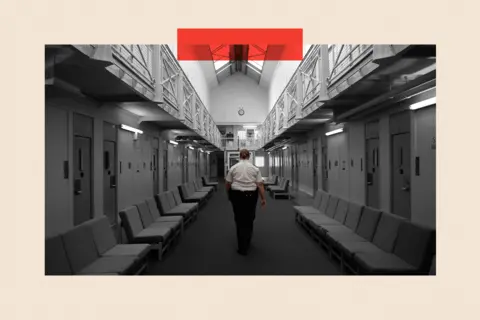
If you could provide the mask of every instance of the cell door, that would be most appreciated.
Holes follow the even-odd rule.
[[[109,141],[105,140],[104,145],[103,188],[103,213],[109,218],[110,224],[116,235],[119,235],[118,231],[117,218],[117,191],[116,150],[116,143],[113,141]]]
[[[183,173],[183,183],[187,183],[188,181],[189,168],[188,155],[188,151],[189,150],[185,149],[183,151],[182,161]]]
[[[86,137],[78,136],[74,136],[74,225],[78,225],[92,218],[92,204],[91,183],[92,179],[91,174],[91,139]]]
[[[209,166],[209,160],[212,158],[208,155],[207,155],[205,156],[204,157],[204,170],[205,170],[203,175],[207,178],[210,177]]]
[[[290,155],[291,164],[292,180],[292,189],[295,190],[296,190],[296,185],[295,178],[296,180],[295,167],[295,158],[293,150],[292,151]]]
[[[379,141],[378,137],[373,139],[368,139],[366,145],[367,154],[366,155],[367,193],[367,205],[375,208],[379,208],[379,189],[380,191],[379,184]]]
[[[160,193],[159,190],[159,177],[158,164],[159,152],[158,148],[153,148],[152,151],[152,157],[151,166],[153,178],[153,195],[156,195]]]
[[[318,178],[317,172],[318,158],[316,146],[317,144],[317,139],[313,140],[312,160],[313,174],[313,187],[314,195],[318,189],[318,181],[317,176]]]
[[[168,148],[165,148],[167,149],[163,151],[163,191],[167,191],[168,189]]]
[[[196,155],[195,172],[195,179],[198,179],[199,175],[200,163],[200,154],[198,150],[196,153]]]
[[[323,148],[322,146],[322,156],[323,162],[322,160],[323,166],[323,174],[322,187],[325,192],[328,192],[329,188],[329,165],[332,165],[329,163],[328,154],[328,149],[325,145]]]
[[[299,188],[299,168],[298,151],[298,147],[296,148],[295,157],[295,179],[296,189],[298,192]]]
[[[411,180],[410,171],[411,166],[410,153],[410,133],[402,133],[404,134],[393,135],[392,138],[392,191],[392,203],[393,213],[406,218],[410,220],[411,214],[410,178]]]

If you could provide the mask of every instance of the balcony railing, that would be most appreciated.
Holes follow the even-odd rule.
[[[299,120],[319,107],[312,102],[322,99],[328,99],[328,90],[340,79],[362,61],[373,49],[373,45],[312,45],[304,58],[292,76],[272,109],[261,126],[259,126],[261,133],[260,139],[262,146],[274,139],[278,134],[295,124]]]
[[[112,55],[122,62],[128,68],[132,71],[150,86],[154,86],[155,81],[153,75],[153,57],[152,46],[146,45],[127,45],[122,44],[118,45],[112,45]]]
[[[226,150],[238,150],[244,148],[248,149],[249,150],[256,150],[260,148],[262,143],[261,139],[257,138],[240,138],[236,137],[232,138],[228,138],[222,137],[221,139],[221,143],[222,147]]]
[[[328,50],[329,60],[329,69],[328,84],[330,85],[338,79],[353,67],[359,60],[364,55],[369,52],[373,49],[373,45],[350,45],[345,44],[341,45],[333,45],[329,46]]]
[[[152,100],[158,103],[161,108],[182,122],[216,147],[221,148],[221,135],[210,114],[205,106],[175,57],[166,45],[130,45],[120,44],[118,45],[111,45],[112,52],[116,66],[136,78],[137,81],[141,81],[147,85],[150,91],[155,91],[155,96]],[[95,49],[96,45],[91,47]]]

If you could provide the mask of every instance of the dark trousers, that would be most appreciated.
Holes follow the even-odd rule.
[[[253,225],[255,218],[257,202],[258,202],[258,190],[254,191],[244,191],[230,190],[230,200],[232,203],[236,226],[238,246],[238,250],[245,252],[249,249],[253,231]]]

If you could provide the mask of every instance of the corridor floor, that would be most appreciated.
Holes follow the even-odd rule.
[[[163,261],[154,262],[149,269],[147,275],[339,275],[340,271],[337,265],[330,261],[326,252],[308,237],[294,221],[293,203],[288,200],[274,200],[267,195],[267,206],[262,210],[259,205],[257,210],[251,249],[248,256],[242,256],[237,253],[235,227],[232,208],[223,185],[219,183],[218,190],[199,214],[198,219],[186,229],[182,239],[165,257]]]

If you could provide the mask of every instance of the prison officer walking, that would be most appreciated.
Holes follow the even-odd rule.
[[[266,204],[262,176],[260,170],[249,161],[250,155],[249,150],[243,149],[240,152],[240,162],[231,167],[226,177],[226,185],[227,193],[232,204],[235,220],[237,233],[238,249],[238,253],[242,255],[246,255],[249,249],[253,231],[253,224],[255,219],[256,207],[258,200],[260,194],[262,209]]]

